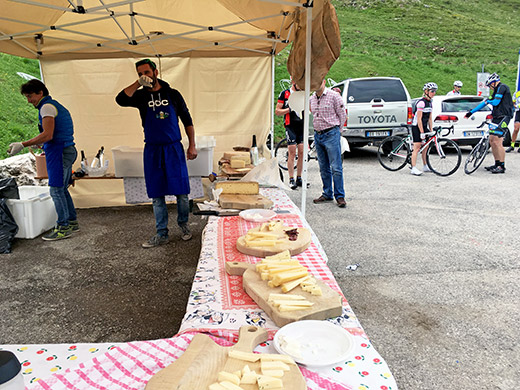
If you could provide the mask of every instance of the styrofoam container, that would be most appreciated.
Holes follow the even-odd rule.
[[[22,238],[31,239],[51,229],[56,224],[57,216],[55,209],[54,204],[50,195],[50,187],[46,186],[18,186],[20,199],[8,199],[6,203],[10,210],[19,228],[16,238]]]
[[[143,147],[118,146],[111,149],[113,154],[115,173],[115,177],[144,177],[143,158]],[[214,137],[197,137],[196,142],[198,155],[195,160],[187,160],[188,175],[192,177],[199,176],[209,176],[213,170],[213,152],[215,145],[215,141]]]

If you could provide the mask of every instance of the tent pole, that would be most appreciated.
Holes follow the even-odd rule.
[[[312,28],[312,8],[313,2],[311,0],[307,2],[306,11],[307,16],[306,23],[306,52],[305,59],[305,87],[304,120],[304,133],[303,137],[304,143],[304,156],[306,155],[309,149],[308,139],[310,115],[309,116],[310,106],[309,102],[311,89],[310,87],[311,73],[311,50]],[[307,180],[308,174],[307,170],[308,166],[307,158],[303,159],[302,186],[302,195],[300,208],[303,216],[305,219],[306,209]]]
[[[274,156],[274,111],[275,87],[274,89],[275,83],[275,57],[274,52],[271,56],[271,102],[270,109],[271,115],[270,142],[271,158],[275,157]]]

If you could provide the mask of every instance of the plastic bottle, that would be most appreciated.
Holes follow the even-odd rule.
[[[3,350],[0,353],[0,390],[21,390],[25,389],[24,381],[23,376],[21,370],[21,365],[19,361],[16,356],[12,352]]]
[[[252,146],[250,149],[250,153],[251,161],[252,165],[257,166],[259,162],[259,157],[256,139],[256,135],[253,135],[252,142]]]

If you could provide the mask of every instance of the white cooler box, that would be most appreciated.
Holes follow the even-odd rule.
[[[143,158],[143,147],[118,146],[111,149],[112,150],[116,177],[144,177]],[[196,142],[198,155],[196,159],[187,161],[188,173],[190,177],[195,177],[200,176],[205,177],[210,175],[213,170],[213,151],[216,143],[214,137],[206,137],[196,137]]]
[[[8,199],[6,203],[12,214],[19,228],[16,238],[32,239],[54,227],[56,223],[57,217],[53,202],[50,195],[50,187],[46,186],[18,186],[20,199]]]

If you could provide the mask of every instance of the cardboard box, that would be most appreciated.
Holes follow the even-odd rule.
[[[56,223],[57,216],[52,199],[50,195],[50,187],[46,186],[18,186],[20,199],[8,199],[7,204],[19,228],[16,238],[32,239],[54,227]]]

